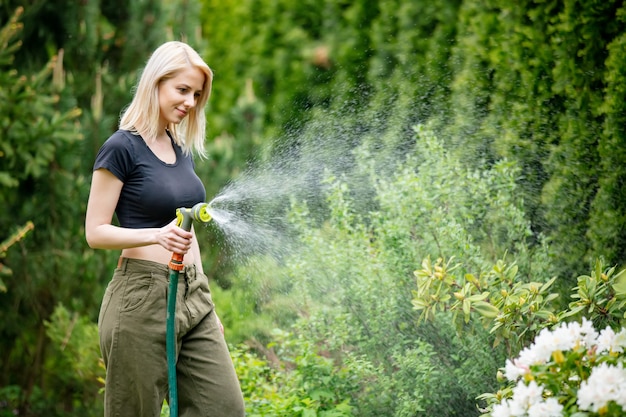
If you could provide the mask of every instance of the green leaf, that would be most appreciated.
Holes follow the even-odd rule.
[[[541,287],[540,292],[542,293],[546,291],[555,281],[557,277],[556,276],[552,278]]]
[[[547,310],[540,310],[535,313],[535,315],[538,317],[545,319],[549,318],[553,313],[551,311]]]
[[[498,308],[489,303],[482,301],[478,301],[472,304],[472,305],[475,310],[484,317],[489,318],[495,318],[500,312]]]
[[[560,295],[556,293],[552,293],[547,296],[546,295],[545,301],[546,303],[555,299],[559,297]]]
[[[327,399],[330,400],[334,400],[335,396],[335,395],[332,391],[317,389],[319,390],[313,390],[310,395],[313,400],[318,401],[322,401]]]
[[[613,279],[617,281],[617,280],[622,279],[626,279],[626,269],[621,269],[614,277],[613,275]]]
[[[570,317],[577,314],[581,312],[585,307],[584,305],[580,305],[576,306],[570,306],[570,311],[563,312],[563,313],[558,316],[562,318],[569,317]]]
[[[622,273],[626,270],[621,270],[615,277],[615,282],[614,282],[612,287],[615,292],[616,297],[625,297],[626,295],[626,274]]]
[[[600,278],[602,274],[602,261],[598,259],[595,264],[595,279],[600,279]]]
[[[473,302],[477,301],[481,301],[486,299],[490,294],[489,292],[483,292],[482,294],[478,294],[468,297],[468,300]]]
[[[463,300],[462,308],[465,316],[465,321],[466,323],[469,322],[470,311],[471,307],[470,301],[468,299],[464,299],[466,300]]]

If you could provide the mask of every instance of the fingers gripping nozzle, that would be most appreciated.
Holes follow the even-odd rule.
[[[177,225],[186,231],[190,231],[194,220],[203,223],[208,223],[212,218],[208,211],[209,206],[208,203],[199,203],[190,208],[178,208],[176,211],[177,221]],[[169,264],[170,268],[177,271],[182,271],[183,267],[183,255],[179,254],[173,254]]]

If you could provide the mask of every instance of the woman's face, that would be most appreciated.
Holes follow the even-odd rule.
[[[173,77],[163,81],[159,84],[158,89],[160,113],[159,116],[161,127],[164,130],[170,123],[175,124],[180,123],[187,115],[189,111],[195,107],[204,87],[205,77],[203,72],[197,68],[193,67],[189,67],[180,71]]]

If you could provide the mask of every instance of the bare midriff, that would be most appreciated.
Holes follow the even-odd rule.
[[[122,250],[121,256],[127,258],[139,259],[151,261],[167,265],[172,257],[172,252],[168,251],[160,245],[150,245],[146,246],[133,248],[127,248]],[[183,263],[188,265],[196,263],[192,252],[191,250],[184,255]]]

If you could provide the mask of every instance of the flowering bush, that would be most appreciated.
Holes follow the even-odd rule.
[[[562,323],[552,330],[544,329],[540,332],[530,346],[522,350],[515,360],[507,360],[503,375],[510,385],[496,394],[481,396],[492,401],[491,417],[589,417],[593,416],[614,417],[626,415],[626,369],[624,369],[624,350],[626,346],[626,329],[622,328],[617,334],[609,326],[598,333],[590,321],[583,319],[581,323]]]

